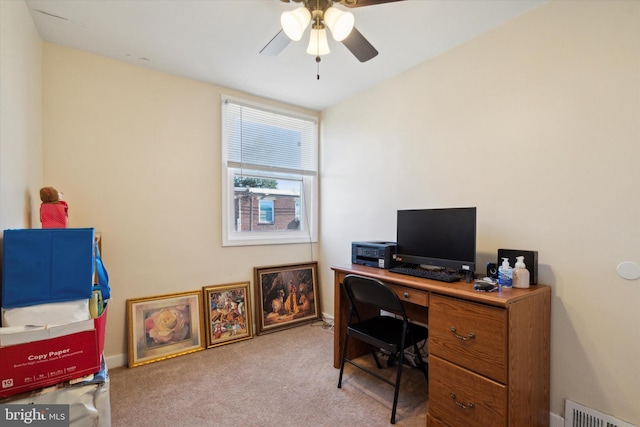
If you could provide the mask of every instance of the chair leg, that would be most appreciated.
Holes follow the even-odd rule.
[[[343,348],[341,358],[340,366],[339,379],[337,387],[341,389],[341,386],[343,375],[344,368],[348,342],[349,335],[345,333],[345,336],[343,344]]]
[[[396,363],[396,354],[390,354],[387,360],[387,367],[393,367]]]
[[[400,350],[398,354],[398,365],[395,383],[394,398],[393,402],[391,418],[390,423],[395,425],[395,420],[397,404],[398,400],[401,376],[402,371],[403,367],[403,362],[404,350]]]
[[[378,368],[381,369],[382,369],[382,367],[376,354],[376,350],[374,347],[370,347],[371,353],[375,361]]]

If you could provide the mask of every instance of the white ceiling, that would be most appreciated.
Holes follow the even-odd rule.
[[[378,56],[362,64],[340,43],[329,38],[331,53],[323,57],[319,66],[320,80],[316,78],[318,69],[314,57],[306,53],[309,29],[300,42],[292,42],[277,56],[266,56],[258,53],[280,29],[279,18],[282,11],[296,9],[300,4],[271,0],[26,0],[38,32],[43,40],[79,49],[145,67],[320,111],[419,64],[541,4],[547,0],[409,0],[351,9],[355,16],[355,26],[379,52]]]

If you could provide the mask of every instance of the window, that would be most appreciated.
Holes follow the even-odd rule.
[[[259,200],[259,209],[260,209],[259,213],[260,223],[274,224],[273,216],[274,202],[273,200]]]
[[[222,97],[222,146],[223,246],[312,242],[317,241],[318,143],[317,118],[251,103],[228,97]]]

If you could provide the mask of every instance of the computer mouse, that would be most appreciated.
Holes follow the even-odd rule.
[[[491,292],[497,290],[498,287],[494,284],[489,283],[482,281],[474,283],[474,288],[476,291],[483,292]]]

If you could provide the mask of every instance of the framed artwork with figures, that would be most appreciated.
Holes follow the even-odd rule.
[[[319,305],[318,280],[317,262],[254,268],[256,295],[256,326],[258,335],[276,331],[311,322],[321,320]]]
[[[249,282],[224,285],[207,286],[203,287],[205,310],[206,347],[210,348],[252,338],[253,336],[251,305],[251,300],[249,290]]]
[[[128,329],[128,364],[130,368],[202,350],[205,348],[203,338],[202,290],[131,299],[127,299]]]

